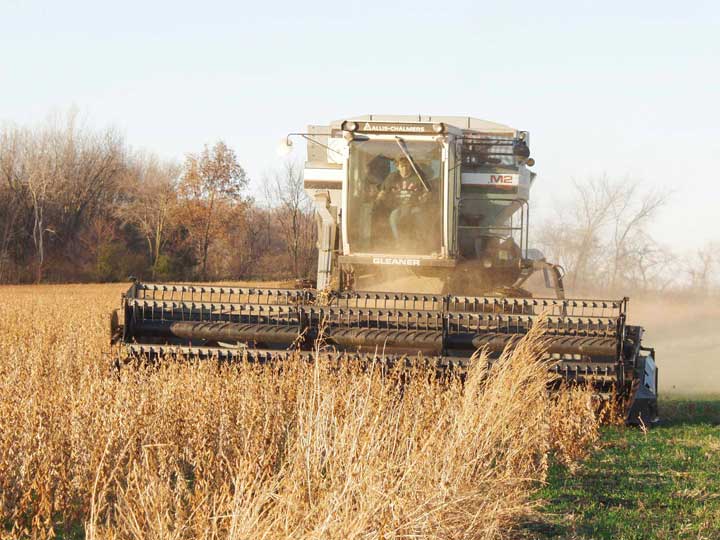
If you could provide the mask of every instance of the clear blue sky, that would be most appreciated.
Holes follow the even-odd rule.
[[[717,222],[720,211],[720,106],[720,3],[707,1],[592,1],[396,2],[384,1],[284,2],[174,2],[27,1],[0,0],[0,121],[40,122],[51,112],[76,106],[95,126],[116,125],[134,147],[145,148],[166,157],[179,157],[221,137],[234,147],[258,191],[263,172],[275,165],[277,143],[283,134],[316,123],[363,113],[472,115],[529,130],[539,178],[533,193],[536,212],[543,213],[568,190],[570,179],[603,174],[634,177],[675,191],[654,232],[669,243],[697,245],[720,238]]]

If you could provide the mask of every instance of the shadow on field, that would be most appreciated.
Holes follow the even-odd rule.
[[[720,477],[716,474],[720,466],[720,396],[688,398],[672,397],[660,402],[661,424],[646,432],[637,428],[605,426],[598,450],[574,473],[555,465],[551,467],[547,484],[539,491],[540,515],[520,526],[517,539],[594,539],[673,540],[683,538],[720,538]]]

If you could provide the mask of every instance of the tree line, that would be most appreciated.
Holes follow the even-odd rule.
[[[701,248],[668,247],[651,232],[660,212],[666,211],[671,194],[661,189],[646,185],[631,178],[612,178],[603,176],[580,181],[571,181],[565,199],[555,201],[554,214],[541,223],[537,233],[531,232],[531,241],[542,248],[548,260],[559,263],[566,272],[565,285],[572,294],[597,294],[632,295],[645,292],[690,292],[700,294],[718,293],[720,289],[720,241],[707,241]]]
[[[249,178],[232,149],[220,141],[187,155],[183,162],[165,161],[148,152],[132,151],[116,129],[88,129],[72,113],[35,127],[7,125],[0,129],[0,283],[122,281],[133,275],[146,279],[218,281],[223,280],[305,278],[315,273],[315,226],[310,205],[302,189],[301,169],[290,161],[265,180],[267,193],[274,205],[265,207],[248,195]]]

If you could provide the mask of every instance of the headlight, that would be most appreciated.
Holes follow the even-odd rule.
[[[433,124],[432,128],[435,133],[444,133],[445,131],[445,124],[443,123],[435,123],[437,124]]]
[[[353,132],[357,130],[358,126],[356,122],[352,121],[345,121],[342,126],[342,129],[346,131]]]

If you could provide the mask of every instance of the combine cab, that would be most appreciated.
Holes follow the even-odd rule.
[[[131,354],[150,358],[177,355],[262,362],[302,355],[323,354],[363,360],[380,359],[386,362],[429,362],[440,367],[463,369],[478,348],[489,350],[491,363],[543,317],[546,322],[547,366],[567,380],[592,384],[600,397],[620,400],[628,422],[650,424],[657,420],[657,371],[652,350],[642,347],[643,328],[626,324],[627,300],[565,299],[561,270],[528,245],[529,191],[534,179],[528,133],[498,124],[465,117],[384,117],[368,116],[335,122],[328,126],[311,126],[302,136],[309,142],[304,187],[314,201],[318,223],[318,287],[292,290],[134,283],[122,298],[122,308],[113,324],[113,342],[122,343]],[[535,298],[523,287],[536,272],[555,298]],[[409,292],[369,292],[390,283],[393,291],[405,286]]]

